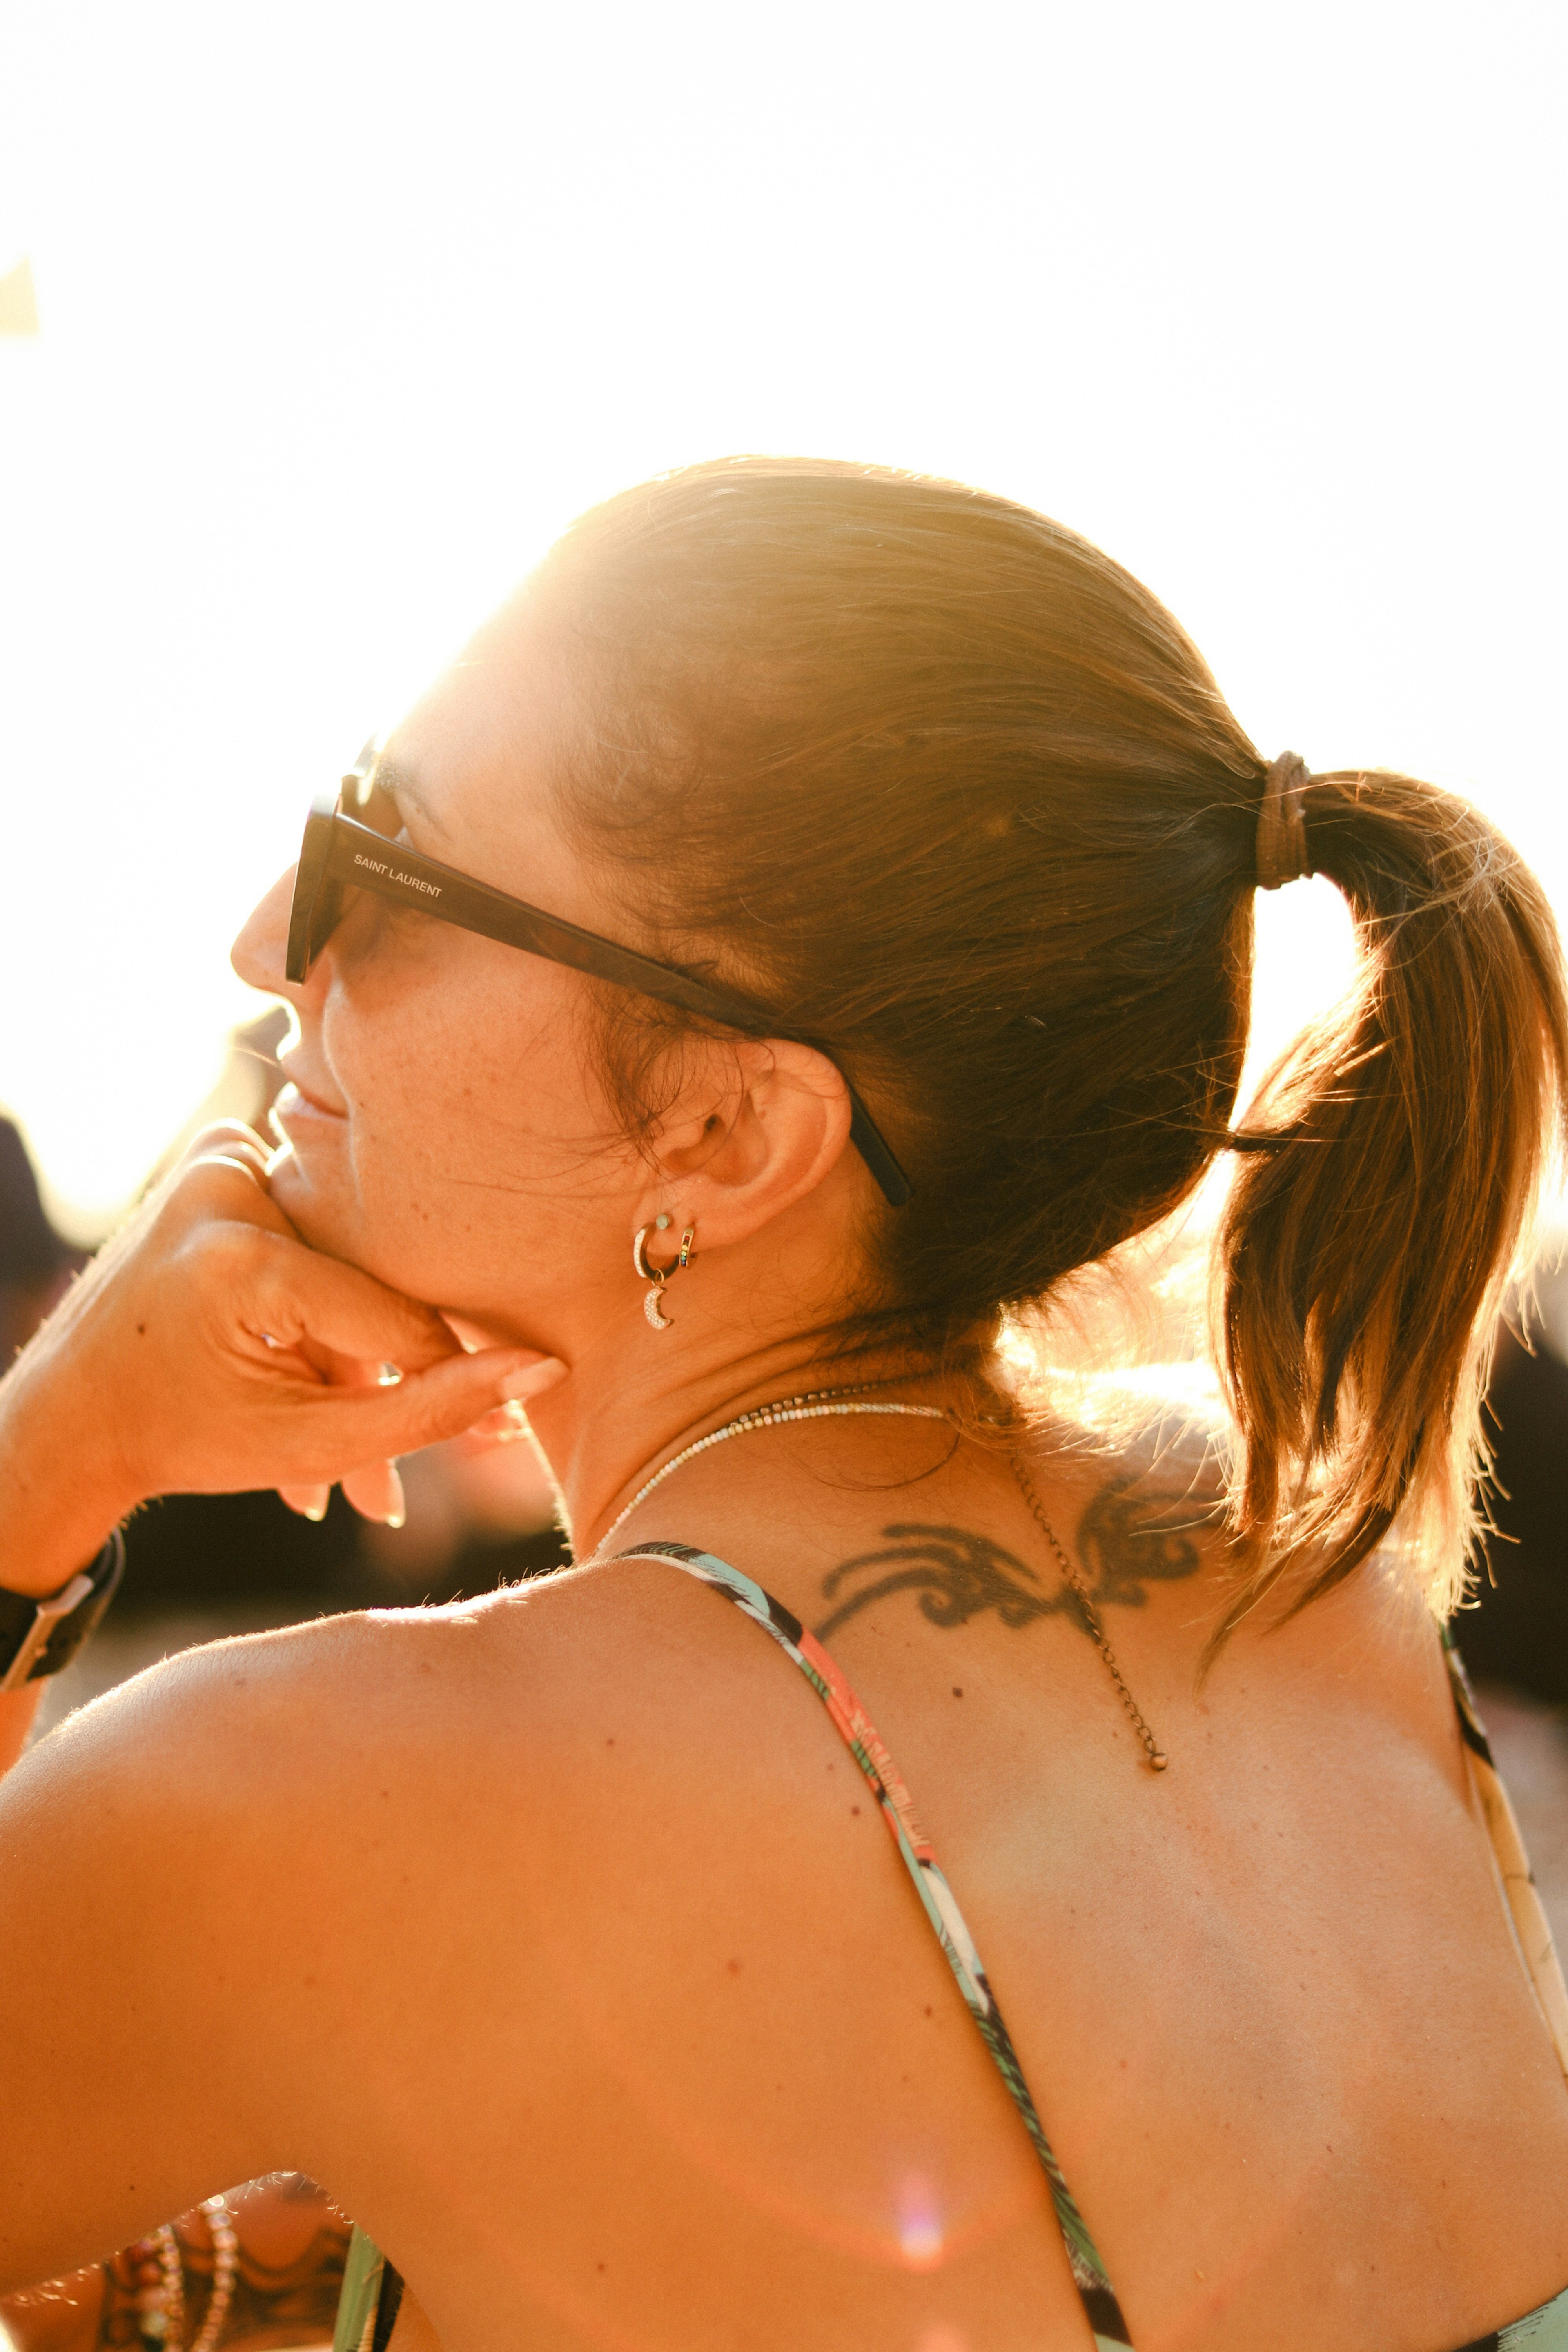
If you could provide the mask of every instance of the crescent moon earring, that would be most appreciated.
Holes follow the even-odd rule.
[[[650,1261],[647,1255],[647,1240],[650,1231],[666,1231],[672,1222],[668,1214],[659,1213],[652,1227],[645,1226],[637,1231],[633,1244],[634,1267],[639,1278],[649,1284],[643,1299],[644,1313],[651,1328],[659,1331],[671,1328],[671,1319],[662,1312],[666,1286],[675,1273],[689,1265],[693,1255],[694,1223],[683,1232],[677,1257],[662,1268]]]

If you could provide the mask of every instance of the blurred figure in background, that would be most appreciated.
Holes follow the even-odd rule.
[[[55,1232],[43,1207],[37,1181],[19,1129],[11,1119],[0,1115],[0,1372],[5,1368],[62,1294],[81,1257]]]
[[[1487,1543],[1488,1576],[1479,1586],[1477,1608],[1460,1621],[1461,1645],[1477,1675],[1509,1685],[1553,1707],[1568,1703],[1568,1366],[1558,1331],[1532,1332],[1529,1349],[1506,1327],[1500,1335],[1489,1400],[1489,1415],[1495,1427],[1496,1496],[1491,1508],[1495,1530]]]

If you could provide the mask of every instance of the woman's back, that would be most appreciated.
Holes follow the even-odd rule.
[[[754,1625],[671,1565],[638,1558],[432,1618],[354,1620],[215,1654],[170,1733],[295,1759],[247,1787],[226,1772],[189,1834],[247,1851],[270,1897],[239,2010],[265,2028],[228,2045],[235,2107],[276,2095],[278,2129],[307,2097],[313,2125],[287,2142],[409,2272],[446,2348],[591,2343],[800,2345],[906,2344],[937,2352],[1082,2341],[1083,2322],[1039,2167],[856,1766],[806,1685]],[[1042,2117],[1140,2344],[1447,2352],[1543,2301],[1568,2280],[1568,2101],[1499,1902],[1431,1622],[1388,1580],[1364,1580],[1271,1634],[1244,1634],[1194,1690],[1213,1593],[1194,1539],[1139,1536],[1179,1516],[1181,1482],[1088,1462],[1038,1475],[1052,1524],[1100,1528],[1108,1632],[1172,1763],[1152,1775],[1071,1612],[1001,1613],[1021,1591],[1054,1604],[1059,1584],[1003,1463],[968,1451],[913,1485],[865,1490],[877,1472],[928,1470],[910,1432],[871,1464],[849,1431],[754,1436],[743,1480],[702,1465],[682,1496],[680,1533],[742,1566],[808,1625],[840,1616],[830,1644],[901,1770],[985,1962]],[[419,2343],[412,2300],[395,2342]]]

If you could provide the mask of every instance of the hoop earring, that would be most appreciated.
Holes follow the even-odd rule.
[[[643,1298],[644,1314],[652,1328],[662,1330],[670,1328],[672,1320],[661,1311],[668,1283],[676,1271],[683,1270],[692,1261],[695,1223],[684,1230],[677,1257],[662,1268],[647,1260],[646,1243],[650,1230],[667,1230],[671,1219],[662,1213],[652,1227],[640,1228],[634,1238],[634,1266],[638,1277],[650,1285]]]

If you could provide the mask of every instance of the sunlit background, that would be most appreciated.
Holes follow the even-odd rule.
[[[24,1123],[58,1213],[79,1235],[101,1230],[209,1088],[229,1025],[258,1008],[226,967],[232,931],[291,851],[304,806],[577,509],[637,477],[726,450],[783,450],[878,459],[973,479],[1037,504],[1100,541],[1164,597],[1196,636],[1255,740],[1318,765],[1393,762],[1473,793],[1563,889],[1562,98],[1568,25],[1561,5],[861,5],[606,7],[31,4],[6,13],[0,70],[0,352],[1,1099]],[[1343,972],[1343,926],[1324,884],[1270,903],[1259,1022],[1279,1034]]]

